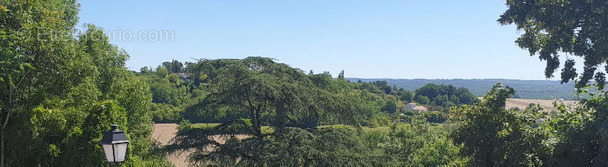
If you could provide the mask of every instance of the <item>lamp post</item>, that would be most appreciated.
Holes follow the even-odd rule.
[[[124,162],[127,150],[127,148],[129,141],[126,137],[123,131],[117,129],[117,125],[113,124],[112,126],[111,124],[111,129],[107,132],[104,133],[102,141],[100,143],[105,153],[106,159],[109,163],[113,163],[114,164]]]

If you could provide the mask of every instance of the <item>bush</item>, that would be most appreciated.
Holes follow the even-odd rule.
[[[171,105],[167,104],[160,104],[154,103],[153,105],[152,103],[151,113],[153,121],[157,123],[175,123],[179,122],[182,118],[181,114],[181,111],[179,107],[175,107]]]
[[[425,112],[421,114],[425,117],[428,122],[435,123],[441,123],[445,122],[448,118],[448,114],[443,112],[437,111],[432,111],[428,112]]]

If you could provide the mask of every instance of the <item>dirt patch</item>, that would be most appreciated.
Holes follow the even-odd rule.
[[[153,126],[152,135],[152,139],[158,142],[163,146],[168,145],[171,141],[176,135],[178,131],[178,125],[176,124],[154,124]],[[194,150],[189,150],[180,154],[174,154],[167,156],[167,160],[172,163],[175,167],[187,167],[189,163],[187,158],[193,151]]]
[[[549,100],[529,99],[516,99],[512,98],[507,100],[506,104],[506,108],[514,108],[516,107],[523,110],[524,109],[530,104],[532,103],[541,105],[546,111],[552,111],[557,109],[552,105],[555,100]],[[577,101],[567,101],[563,100],[565,101],[558,101],[559,105],[559,102],[563,102],[566,106],[573,106],[577,104]]]

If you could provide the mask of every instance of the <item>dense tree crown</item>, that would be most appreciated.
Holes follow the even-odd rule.
[[[451,85],[436,85],[431,83],[419,88],[415,90],[415,94],[417,97],[423,104],[427,103],[426,98],[432,104],[436,106],[440,106],[447,107],[459,105],[463,104],[467,104],[469,105],[474,103],[478,101],[477,97],[474,96],[468,89],[464,88],[457,88]],[[422,97],[418,97],[419,96],[424,96]]]
[[[521,111],[509,110],[505,108],[506,100],[515,93],[513,89],[508,87],[503,87],[498,83],[484,97],[482,102],[471,106],[464,106],[457,109],[455,113],[462,120],[460,127],[452,134],[456,143],[464,145],[461,153],[472,158],[468,163],[473,166],[540,166],[548,157],[548,149],[542,142],[547,139],[546,134],[539,128],[532,128],[530,127],[538,126],[534,116],[525,114],[533,114],[535,108],[530,108],[525,111]]]
[[[528,50],[531,55],[538,55],[540,59],[546,62],[545,76],[549,78],[553,77],[555,70],[559,68],[561,63],[560,57],[567,59],[564,64],[561,74],[562,82],[567,82],[571,80],[578,80],[577,85],[578,88],[585,86],[593,77],[602,89],[605,82],[605,73],[608,69],[600,67],[605,64],[608,57],[608,40],[607,36],[608,28],[608,15],[605,14],[608,10],[608,1],[602,0],[513,0],[507,0],[506,2],[508,9],[502,14],[498,20],[502,25],[513,24],[525,32],[515,41],[520,47]],[[578,73],[574,67],[575,61],[567,56],[576,56],[584,58],[584,68],[577,79]]]
[[[104,155],[98,143],[101,139],[101,134],[109,129],[109,124],[118,124],[127,134],[131,141],[125,166],[167,165],[159,159],[148,155],[148,150],[151,146],[150,135],[152,122],[148,113],[151,96],[147,84],[137,79],[135,75],[123,66],[129,54],[110,44],[100,28],[88,24],[86,31],[74,38],[74,26],[77,22],[78,4],[72,0],[34,1],[5,1],[0,2],[0,97],[1,159],[0,166],[106,166]]]

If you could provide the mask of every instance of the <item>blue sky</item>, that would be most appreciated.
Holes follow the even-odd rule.
[[[545,63],[516,46],[514,41],[520,33],[512,26],[501,26],[496,20],[506,8],[503,0],[483,1],[430,0],[426,1],[402,0],[373,1],[367,0],[245,1],[165,1],[145,0],[122,1],[114,0],[98,1],[81,1],[80,24],[95,24],[110,32],[121,34],[129,32],[135,36],[143,31],[143,36],[132,37],[128,42],[126,36],[113,38],[111,42],[129,53],[131,57],[127,62],[129,69],[137,70],[144,66],[158,66],[161,62],[170,60],[191,61],[195,59],[244,58],[250,56],[272,57],[283,63],[308,71],[320,72],[327,71],[335,75],[344,69],[347,77],[372,78],[426,78],[430,79],[475,78],[500,78],[545,80],[543,73]],[[173,40],[157,41],[135,39],[154,38],[160,31],[174,33]]]

